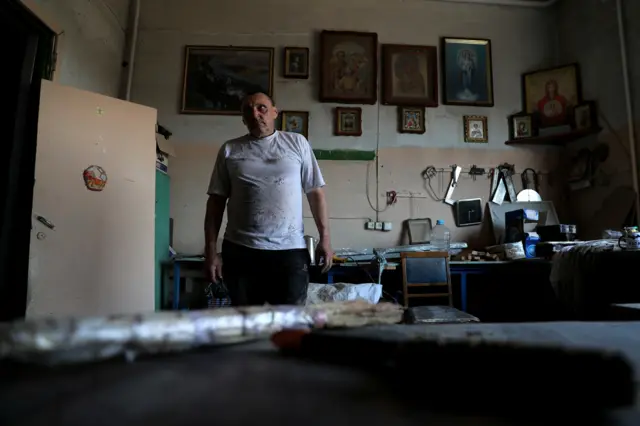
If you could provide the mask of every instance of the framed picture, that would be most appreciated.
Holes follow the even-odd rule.
[[[290,132],[297,133],[302,135],[308,139],[309,112],[303,111],[280,111],[280,130]]]
[[[305,79],[309,78],[309,49],[304,47],[284,47],[284,59],[283,76],[286,78]]]
[[[334,111],[334,134],[338,136],[362,136],[362,108],[355,108],[337,107]]]
[[[424,134],[426,130],[425,121],[425,111],[423,107],[398,107],[398,129],[399,133],[405,133]]]
[[[482,106],[487,107],[494,107],[491,40],[444,37],[441,41],[441,54],[443,89],[443,104],[448,105]]]
[[[376,33],[333,31],[321,31],[320,40],[320,85],[319,98],[320,102],[329,102],[359,104],[375,104],[377,100],[377,60],[378,40]]]
[[[539,115],[539,127],[546,127],[566,125],[572,121],[572,112],[574,107],[582,101],[579,67],[577,63],[564,66],[536,71],[523,74],[522,80],[523,90],[523,110],[528,113],[535,113]]]
[[[391,44],[384,44],[382,48],[382,103],[386,105],[399,105],[433,107],[438,107],[437,70],[437,48],[432,46],[401,45]]]
[[[536,123],[534,119],[534,114],[521,113],[519,114],[515,114],[509,117],[509,140],[534,137],[537,134]]]
[[[597,106],[595,101],[586,101],[574,107],[573,122],[575,130],[580,130],[596,128],[598,127],[598,123]]]
[[[273,63],[274,49],[265,47],[192,46],[185,46],[184,76],[180,114],[206,114],[241,115],[241,102],[248,93],[262,92],[273,98]]]
[[[464,116],[464,141],[472,143],[487,143],[488,141],[487,116]]]

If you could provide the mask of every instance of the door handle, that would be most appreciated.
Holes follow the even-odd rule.
[[[42,216],[38,215],[36,217],[37,220],[43,224],[43,225],[52,230],[55,230],[55,225],[50,221]]]

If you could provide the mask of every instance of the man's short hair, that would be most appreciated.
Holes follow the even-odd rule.
[[[246,95],[243,99],[241,104],[243,108],[245,104],[248,99],[253,96],[259,94],[264,96],[268,98],[272,104],[272,106],[275,106],[276,105],[272,97],[264,92],[256,91],[257,92],[252,92]]]

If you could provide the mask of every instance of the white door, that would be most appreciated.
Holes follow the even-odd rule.
[[[155,126],[157,113],[155,109],[88,92],[43,81],[40,100],[30,256],[30,278],[26,316],[101,315],[154,311]],[[105,171],[107,179],[103,191],[89,190],[85,183],[84,170],[96,165]],[[95,190],[100,187],[99,177],[93,180]],[[90,172],[101,170],[95,167]]]

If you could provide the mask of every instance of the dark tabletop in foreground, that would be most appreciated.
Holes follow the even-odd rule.
[[[528,425],[571,424],[640,425],[640,412],[634,408],[582,419],[581,413],[573,413],[571,419],[560,419],[551,414],[535,417],[544,412],[544,397],[537,413],[524,412],[510,419],[440,411],[422,403],[407,400],[389,388],[374,374],[356,369],[281,356],[266,341],[221,349],[143,359],[130,363],[118,361],[92,365],[51,369],[20,368],[5,365],[0,368],[0,425],[69,425],[155,425],[235,425],[264,424],[281,426],[366,424],[370,426],[437,425]],[[422,330],[438,330],[452,335],[474,331],[496,339],[519,339],[534,343],[553,341],[565,344],[616,349],[624,352],[635,366],[637,381],[640,362],[640,323],[542,323],[538,324],[470,324],[398,326],[380,327],[380,332],[419,336]],[[484,389],[461,389],[460,392],[482,392]]]

